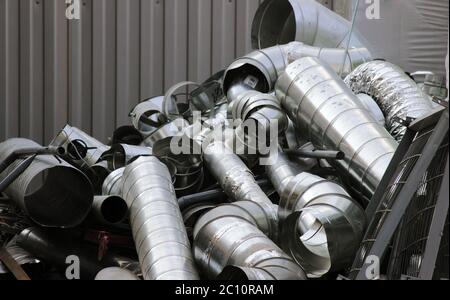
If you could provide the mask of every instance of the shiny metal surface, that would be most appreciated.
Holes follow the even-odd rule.
[[[102,281],[126,281],[141,280],[137,276],[130,271],[122,268],[116,267],[109,267],[111,268],[106,268],[102,270],[96,275],[95,280]]]
[[[130,216],[130,222],[144,278],[148,280],[194,280],[199,279],[193,260],[190,244],[176,198],[171,176],[166,166],[155,157],[141,157],[125,168],[122,194],[128,205]]]
[[[303,42],[309,45],[320,47],[341,48],[345,48],[349,38],[351,23],[319,3],[313,0],[265,0],[258,9],[254,18],[252,26],[252,45],[254,49],[261,49],[273,46],[279,44],[284,44],[293,41]],[[366,47],[367,43],[360,33],[354,31],[351,37],[350,46],[352,48]]]
[[[358,66],[364,63],[372,60],[370,52],[365,48],[352,48],[348,52],[344,49],[314,47],[298,42],[293,42],[283,45],[279,45],[254,51],[234,61],[228,68],[225,73],[223,83],[224,90],[230,100],[235,98],[229,93],[238,94],[243,91],[233,91],[232,87],[237,84],[245,83],[251,89],[255,89],[265,93],[273,90],[275,84],[278,78],[285,70],[288,65],[296,60],[305,57],[317,57],[331,66],[337,73],[341,73],[345,76],[351,72]],[[343,67],[344,56],[347,56],[346,63]],[[250,83],[247,76],[251,76]]]
[[[155,147],[155,144],[159,142],[164,143],[167,139],[171,139],[175,136],[179,135],[182,132],[189,126],[189,122],[181,118],[178,118],[173,121],[164,125],[157,130],[147,138],[143,142],[142,146],[151,147],[151,148]]]
[[[125,168],[121,168],[114,171],[109,174],[109,175],[105,180],[102,187],[102,193],[104,196],[115,195],[122,195],[123,178],[123,174],[125,170]]]
[[[290,161],[285,154],[279,152],[276,163],[266,167],[266,172],[280,196],[279,213],[279,219],[282,230],[280,239],[282,248],[294,258],[303,268],[310,278],[321,277],[329,272],[342,270],[350,266],[356,252],[363,237],[366,221],[364,210],[351,198],[344,188],[333,182],[302,171],[298,165]]]
[[[36,157],[29,167],[6,189],[5,194],[9,196],[33,221],[42,226],[49,227],[75,227],[84,221],[91,208],[93,197],[93,192],[91,184],[87,177],[80,171],[65,162],[50,155],[41,155]],[[2,161],[9,155],[16,150],[26,148],[41,147],[36,143],[26,139],[10,139],[0,144],[0,161]],[[16,168],[25,159],[18,159],[8,167],[5,171],[0,174],[0,180],[4,179],[6,175]]]
[[[397,148],[398,144],[385,128],[378,124],[368,111],[361,105],[359,100],[330,67],[315,58],[302,58],[289,66],[277,82],[276,89],[276,94],[286,112],[296,125],[298,131],[311,141],[317,149],[342,151],[346,156],[344,160],[338,161],[330,161],[341,173],[345,179],[349,179],[357,192],[370,198],[373,194],[382,178]]]
[[[374,99],[370,96],[366,94],[358,94],[357,96],[360,101],[360,105],[361,104],[369,111],[372,116],[381,126],[385,127],[386,125],[386,119],[382,111]]]
[[[97,221],[101,224],[110,225],[120,224],[125,220],[128,215],[128,208],[127,204],[123,198],[114,194],[113,196],[98,196],[94,197],[92,208],[92,212],[95,219]]]
[[[130,114],[132,124],[141,134],[145,138],[153,133],[168,120],[164,114],[162,104],[163,106],[164,96],[159,96],[142,102],[136,106]]]
[[[99,160],[102,154],[107,151],[109,147],[77,128],[73,127],[67,124],[53,140],[50,144],[50,146],[60,147],[64,147],[69,156],[68,159],[69,159],[80,168],[89,168],[96,164]],[[81,153],[78,146],[86,146],[89,148],[86,153]],[[79,141],[82,141],[85,145],[79,144]]]
[[[16,238],[13,238],[5,247],[6,250],[22,268],[26,268],[28,266],[38,265],[42,264],[42,262],[34,256],[19,246],[18,246],[16,242]],[[10,273],[9,269],[0,261],[0,274],[5,274]]]
[[[400,142],[406,131],[406,127],[399,122],[397,118],[404,119],[409,117],[414,118],[419,118],[425,116],[433,111],[433,105],[429,98],[409,76],[400,68],[392,63],[381,61],[373,61],[360,66],[345,79],[346,84],[357,94],[364,93],[372,97],[378,103],[386,118],[387,130]]]
[[[237,203],[224,205],[210,211],[201,217],[194,228],[194,250],[196,261],[209,279],[215,279],[227,267],[232,266],[246,268],[257,268],[262,270],[267,274],[271,274],[259,279],[294,280],[301,280],[306,279],[304,271],[266,235],[271,235],[271,224],[266,218],[265,211],[256,203],[252,201],[242,201]]]
[[[124,144],[117,144],[112,146],[111,146],[110,150],[106,151],[102,156],[102,159],[106,160],[108,164],[109,170],[116,170],[124,167],[129,164],[130,161],[139,156],[150,156],[154,154],[152,148],[140,146],[135,146]]]

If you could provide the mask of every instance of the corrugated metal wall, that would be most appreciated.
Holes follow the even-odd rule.
[[[201,81],[227,65],[236,57],[250,51],[250,25],[260,0],[81,0],[81,20],[69,20],[65,18],[66,5],[65,0],[0,0],[0,141],[10,137],[20,136],[30,138],[45,144],[67,123],[80,128],[105,141],[117,126],[128,123],[128,111],[140,101],[161,94],[174,83],[185,80]]]

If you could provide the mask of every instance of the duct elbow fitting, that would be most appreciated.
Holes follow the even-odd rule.
[[[66,228],[75,227],[82,223],[90,211],[93,199],[93,188],[88,178],[82,172],[65,162],[57,159],[51,155],[39,155],[33,161],[29,167],[6,189],[5,194],[15,201],[18,206],[35,222],[40,225],[46,227],[59,227]],[[31,140],[23,139],[10,139],[0,144],[0,161],[2,161],[15,151],[20,149],[31,148],[37,148],[41,146]],[[4,179],[8,174],[22,163],[24,159],[18,159],[0,174],[0,181]]]
[[[144,278],[148,280],[195,280],[199,279],[193,260],[190,243],[176,197],[171,175],[167,167],[155,157],[141,157],[126,167],[123,177],[123,197],[128,205],[131,225],[136,247]]]
[[[338,73],[344,76],[348,74],[358,66],[372,59],[369,51],[365,48],[344,49],[314,47],[306,45],[300,42],[291,42],[291,43],[258,50],[250,53],[243,57],[238,59],[229,66],[224,75],[223,88],[225,93],[230,101],[234,100],[240,94],[247,90],[257,90],[261,92],[266,93],[272,90],[278,78],[285,70],[288,65],[298,59],[305,57],[316,57],[327,63]],[[343,66],[345,56],[347,56],[345,65]]]
[[[255,202],[247,201],[221,206],[212,210],[201,217],[194,228],[194,250],[196,261],[208,277],[214,279],[232,266],[237,270],[246,270],[251,269],[256,270],[265,275],[260,277],[247,276],[247,279],[282,280],[301,280],[306,279],[304,272],[296,263],[267,237],[262,230],[267,231],[270,224],[264,217],[264,212]],[[230,277],[230,274],[224,277]]]
[[[266,167],[267,174],[280,195],[279,218],[281,229],[281,238],[282,248],[294,258],[298,264],[302,266],[309,277],[315,278],[320,277],[332,271],[339,271],[351,265],[353,259],[363,237],[366,221],[365,212],[348,194],[341,186],[335,183],[305,172],[300,172],[288,159],[285,154],[280,153],[275,164]]]
[[[266,0],[259,6],[252,24],[252,45],[254,49],[261,49],[280,44],[284,44],[293,41],[303,42],[310,45],[319,47],[342,48],[346,47],[350,35],[351,23],[342,17],[313,0]],[[358,31],[354,31],[351,37],[350,44],[350,48],[367,47],[367,42]]]
[[[361,105],[360,101],[330,67],[322,63],[316,58],[302,58],[289,66],[277,82],[276,93],[289,117],[293,120],[298,130],[304,134],[312,142],[316,149],[331,150],[339,150],[345,154],[345,160],[329,162],[351,181],[351,185],[355,187],[355,193],[366,196],[370,199],[378,186],[397,148],[398,144],[385,128],[379,124],[371,115],[369,111]]]
[[[386,118],[386,125],[389,132],[395,137],[397,141],[401,141],[406,131],[406,128],[399,119],[415,118],[416,119],[427,115],[433,111],[433,106],[432,102],[429,98],[411,78],[399,67],[388,62],[380,61],[373,61],[361,65],[345,78],[345,83],[357,94],[363,93],[369,95],[378,103]]]

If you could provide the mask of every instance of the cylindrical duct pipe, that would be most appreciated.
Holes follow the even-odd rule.
[[[316,58],[302,58],[289,66],[277,82],[276,93],[289,117],[294,121],[298,130],[320,150],[338,150],[345,153],[345,159],[330,161],[339,171],[351,180],[356,192],[371,198],[379,184],[397,148],[398,144],[385,128],[381,126],[361,104],[359,100],[331,68]]]
[[[348,194],[341,186],[333,182],[305,172],[300,172],[296,165],[289,161],[285,154],[279,153],[275,163],[266,167],[266,171],[273,184],[280,196],[279,213],[279,218],[282,229],[281,243],[284,250],[292,255],[308,274],[309,277],[320,277],[332,271],[339,271],[351,265],[355,254],[358,249],[363,236],[366,220],[364,211]]]
[[[95,280],[102,281],[128,281],[141,280],[135,274],[128,270],[122,268],[116,267],[110,267],[102,270],[96,275]]]
[[[364,63],[372,60],[370,52],[365,48],[351,48],[348,52],[344,49],[326,48],[321,48],[309,46],[299,42],[291,42],[291,43],[254,51],[238,59],[229,66],[224,75],[223,86],[225,93],[231,101],[244,90],[251,89],[266,93],[272,90],[278,78],[285,70],[288,65],[296,60],[305,57],[316,57],[320,59],[331,66],[336,73],[346,75],[353,71],[356,67]],[[343,66],[345,56],[347,56],[345,65]]]
[[[383,61],[371,61],[360,66],[356,69],[345,79],[345,83],[357,94],[363,93],[369,95],[378,103],[386,118],[386,125],[389,132],[395,137],[397,141],[401,141],[406,131],[406,126],[402,124],[401,119],[405,120],[408,118],[421,118],[433,111],[433,106],[432,102],[429,98],[411,78],[399,67],[391,63]]]
[[[69,159],[76,165],[81,168],[90,168],[98,162],[102,154],[110,148],[91,136],[79,129],[68,125],[66,125],[50,144],[50,146],[61,147],[65,147]]]
[[[93,205],[92,210],[93,215],[98,222],[102,224],[113,225],[122,223],[126,218],[128,214],[128,208],[127,204],[123,198],[114,194],[113,196],[98,196],[94,197]]]
[[[309,45],[320,47],[341,48],[346,48],[350,35],[351,23],[319,3],[313,0],[265,0],[259,7],[254,18],[252,26],[252,45],[254,49],[261,49],[280,44],[284,44],[293,41],[303,42]],[[350,44],[350,48],[367,47],[367,42],[358,31],[355,30],[351,36]]]
[[[42,226],[49,227],[61,227],[63,228],[74,227],[84,221],[91,208],[93,197],[93,188],[88,178],[81,172],[69,164],[50,155],[41,155],[36,157],[28,168],[6,189],[5,194],[9,196],[33,221]],[[30,148],[41,147],[37,143],[26,139],[10,139],[0,144],[0,161],[2,161],[17,149]],[[4,179],[7,175],[24,161],[24,159],[18,159],[0,174],[0,181]]]
[[[127,202],[130,214],[130,222],[144,278],[148,280],[195,280],[199,279],[193,260],[190,244],[176,198],[171,176],[167,167],[155,157],[140,157],[126,168],[123,177],[123,197]]]
[[[106,196],[113,195],[122,195],[123,179],[123,174],[125,170],[125,168],[121,168],[116,170],[109,174],[109,175],[104,181],[102,188],[102,195]]]
[[[102,159],[106,160],[108,164],[109,170],[116,170],[124,167],[131,161],[135,158],[139,156],[148,156],[153,155],[152,148],[140,146],[136,146],[124,144],[117,144],[111,146],[110,150],[106,151],[102,156]]]
[[[271,222],[265,218],[265,211],[254,202],[250,201],[243,201],[237,203],[224,205],[210,211],[201,217],[194,228],[194,252],[197,263],[204,271],[208,278],[215,279],[227,267],[234,266],[238,268],[256,268],[262,270],[268,276],[257,279],[285,280],[302,280],[307,278],[301,267],[297,264],[274,243],[267,236],[270,232]]]
[[[141,134],[145,138],[149,136],[155,132],[159,128],[167,122],[167,118],[164,114],[162,105],[164,100],[164,96],[160,96],[145,101],[138,104],[133,110],[130,114],[131,121],[133,125]]]

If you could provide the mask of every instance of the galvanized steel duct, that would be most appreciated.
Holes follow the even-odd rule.
[[[50,146],[60,147],[64,147],[68,156],[70,156],[67,158],[80,168],[90,168],[98,162],[102,154],[110,148],[78,128],[66,125],[50,144]],[[87,149],[83,148],[87,147]]]
[[[429,98],[411,78],[399,67],[391,63],[383,61],[371,61],[360,66],[356,69],[345,79],[345,83],[357,94],[362,93],[369,95],[377,102],[385,115],[387,124],[386,125],[389,132],[395,137],[397,141],[401,141],[406,131],[406,128],[399,119],[416,118],[420,118],[432,112],[433,108],[432,102]]]
[[[366,221],[365,212],[348,194],[343,187],[333,182],[305,172],[301,172],[299,167],[290,161],[285,154],[279,153],[275,163],[266,167],[266,171],[273,184],[280,196],[279,213],[279,219],[282,230],[281,239],[282,248],[294,258],[303,268],[309,277],[320,277],[332,271],[339,271],[351,265],[351,263],[363,237]]]
[[[135,158],[139,156],[150,156],[154,154],[152,148],[140,146],[136,146],[124,144],[117,144],[111,146],[110,150],[106,151],[102,156],[102,159],[107,161],[109,170],[116,170],[124,167],[131,161]]]
[[[175,194],[171,176],[166,166],[155,157],[141,157],[125,168],[123,183],[123,197],[127,202],[130,214],[130,222],[144,278],[148,280],[195,280],[199,279],[194,262],[189,241]]]
[[[361,104],[359,100],[331,68],[316,58],[303,58],[290,65],[279,79],[276,86],[276,94],[286,112],[296,125],[297,129],[309,139],[317,149],[342,151],[346,156],[345,160],[329,162],[350,179],[357,192],[371,198],[383,176],[398,146],[395,140],[370,114]]]
[[[5,194],[9,196],[33,221],[42,226],[49,227],[75,227],[84,221],[91,208],[93,197],[93,192],[91,184],[88,178],[80,171],[65,162],[50,155],[41,155],[36,157],[29,167],[6,189]],[[16,150],[20,149],[41,147],[36,143],[26,139],[10,139],[0,144],[0,161],[2,161]],[[5,171],[0,174],[0,181],[6,177],[9,173],[23,162],[23,159],[18,159],[8,167]]]
[[[307,278],[301,267],[297,264],[272,241],[268,237],[271,233],[271,222],[267,220],[265,211],[256,203],[252,201],[242,201],[237,203],[224,205],[210,211],[201,217],[194,228],[194,250],[196,261],[203,270],[208,278],[215,279],[226,267],[249,268],[255,268],[263,271],[267,276],[257,279],[286,280],[303,280]]]
[[[123,198],[114,194],[113,196],[98,196],[94,197],[92,208],[92,212],[95,219],[97,221],[101,224],[109,225],[113,225],[122,223],[126,218],[128,214],[128,208],[127,204]]]
[[[141,280],[139,279],[140,278],[130,271],[119,267],[110,267],[102,270],[96,275],[95,280],[100,281],[130,281]]]
[[[254,49],[261,49],[273,46],[279,44],[284,44],[293,41],[303,42],[310,45],[319,47],[342,48],[346,48],[350,33],[351,23],[327,8],[313,0],[265,0],[259,7],[254,18],[252,26],[252,45]],[[350,48],[367,47],[367,43],[358,31],[354,31],[351,37],[350,44]]]
[[[164,96],[160,96],[145,101],[137,105],[130,114],[130,117],[133,125],[141,134],[145,138],[149,136],[155,132],[159,128],[167,122],[167,118],[164,114],[162,104],[163,106]]]
[[[123,174],[125,170],[125,168],[120,168],[110,173],[108,177],[104,180],[102,188],[102,193],[104,196],[113,195],[122,195],[123,178]]]
[[[224,91],[230,101],[234,100],[241,92],[247,89],[254,89],[266,93],[272,90],[278,78],[285,70],[288,65],[296,60],[305,57],[316,57],[327,63],[334,69],[336,73],[341,73],[345,76],[351,72],[358,66],[368,61],[372,60],[370,52],[365,48],[359,48],[349,49],[348,53],[346,49],[326,48],[312,47],[299,42],[291,42],[291,43],[254,51],[238,59],[229,66],[224,75],[223,85]],[[343,65],[345,55],[347,57],[345,65]]]

